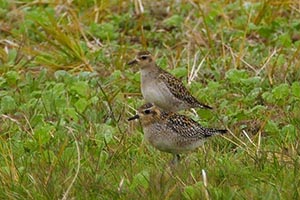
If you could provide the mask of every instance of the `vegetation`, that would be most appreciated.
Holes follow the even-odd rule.
[[[28,1],[10,1],[0,0],[0,199],[238,199],[300,199],[300,155],[299,138],[300,116],[300,24],[299,1],[277,1],[224,1],[157,1],[143,0],[124,1],[120,0]],[[138,67],[130,67],[125,64],[134,57],[136,52],[145,48],[155,55],[160,66],[183,80],[193,95],[203,102],[214,107],[213,111],[197,109],[195,113],[187,111],[183,112],[207,127],[229,128],[230,134],[213,138],[197,151],[183,156],[181,164],[174,169],[169,166],[170,155],[158,151],[144,142],[141,128],[138,122],[128,124],[127,120],[143,102],[140,92],[140,78]]]

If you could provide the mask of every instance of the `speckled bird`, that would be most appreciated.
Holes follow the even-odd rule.
[[[193,108],[200,108],[211,109],[213,108],[200,102],[194,97],[193,97],[180,80],[166,71],[160,68],[156,63],[152,55],[147,51],[142,51],[137,54],[135,59],[128,63],[129,65],[138,64],[140,68],[141,74],[141,91],[144,98],[146,102],[153,103],[157,106],[165,110],[174,112],[186,109]]]
[[[136,115],[128,119],[130,121],[136,119],[140,119],[143,128],[145,140],[149,142],[154,147],[161,151],[166,152],[173,154],[173,158],[172,162],[176,164],[180,157],[179,154],[193,150],[201,146],[206,139],[214,135],[226,133],[228,131],[223,129],[205,128],[198,123],[192,119],[186,116],[171,112],[165,111],[157,107],[151,103],[146,103],[138,109],[138,111]]]

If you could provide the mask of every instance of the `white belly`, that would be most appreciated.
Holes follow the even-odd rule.
[[[164,85],[151,82],[151,83],[146,84],[142,84],[142,88],[141,88],[144,99],[148,102],[154,103],[157,104],[165,104],[165,102],[168,102],[168,96],[172,94],[167,94],[170,93]]]
[[[178,101],[169,90],[165,84],[161,82],[154,81],[152,82],[148,82],[144,84],[142,82],[142,86],[141,88],[142,94],[146,102],[154,103],[156,105],[163,109],[170,111],[176,111],[173,109],[179,106],[181,102]]]
[[[144,136],[146,141],[150,143],[153,146],[161,151],[179,154],[177,153],[182,153],[194,150],[203,144],[205,140],[204,139],[190,138],[184,138],[173,131],[169,129],[160,124],[154,124],[144,128],[144,132],[145,134]]]

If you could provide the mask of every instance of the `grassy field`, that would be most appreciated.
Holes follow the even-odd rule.
[[[120,0],[28,1],[0,0],[0,194],[0,199],[237,199],[300,199],[300,145],[299,141],[300,111],[300,7],[299,1],[254,1],[216,1],[186,0],[160,1],[140,0],[124,1]],[[140,76],[138,67],[125,65],[135,56],[136,52],[144,49],[151,51],[155,56],[159,65],[181,79],[195,97],[205,103],[214,107],[213,111],[196,109],[196,113],[188,111],[182,112],[207,127],[227,128],[229,132],[226,136],[213,138],[197,151],[183,155],[182,163],[174,169],[169,166],[171,155],[160,152],[143,141],[143,133],[139,122],[126,122],[143,102],[140,90]]]

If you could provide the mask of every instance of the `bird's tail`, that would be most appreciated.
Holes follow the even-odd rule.
[[[209,137],[215,135],[221,134],[225,134],[229,131],[225,129],[218,129],[210,128],[206,130],[208,131],[206,132],[205,137]]]
[[[200,103],[199,102],[198,107],[205,109],[214,109],[212,107],[202,103]]]

